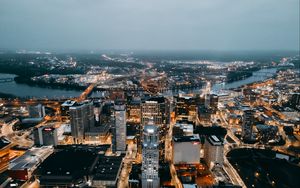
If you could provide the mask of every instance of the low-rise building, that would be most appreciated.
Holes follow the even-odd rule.
[[[27,180],[31,177],[33,173],[37,168],[48,156],[52,154],[54,150],[52,146],[44,146],[42,147],[34,147],[30,149],[21,156],[11,161],[10,160],[8,171],[10,177],[17,180]]]
[[[39,167],[35,173],[35,176],[39,179],[41,187],[72,187],[76,186],[78,187],[82,186],[87,186],[91,182],[93,178],[91,173],[94,169],[94,167],[97,162],[99,155],[104,155],[105,151],[111,146],[107,145],[95,146],[81,145],[69,145],[65,146],[61,146],[57,148],[55,153],[48,157]]]
[[[123,153],[122,155],[116,156],[109,156],[99,155],[99,157],[93,169],[92,176],[93,174],[92,186],[95,187],[114,187],[117,185],[117,181],[119,177],[121,170],[123,157],[125,156]]]
[[[5,170],[7,167],[9,163],[9,151],[12,146],[12,143],[4,137],[1,137],[0,140],[0,171]]]
[[[48,125],[50,126],[46,126],[35,128],[33,132],[34,137],[34,141],[35,145],[46,145],[44,146],[50,145],[57,146],[58,144],[58,132],[56,127],[52,125]]]

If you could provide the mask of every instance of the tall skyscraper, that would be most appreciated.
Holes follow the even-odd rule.
[[[218,137],[214,135],[212,135],[207,137],[204,146],[204,158],[209,168],[213,168],[216,165],[223,165],[224,159],[223,157],[224,147],[223,141]]]
[[[29,106],[27,107],[28,109],[29,116],[33,118],[41,118],[45,116],[45,107],[43,105],[39,104],[35,106]]]
[[[205,97],[205,107],[208,108],[212,109],[212,110],[216,111],[218,107],[218,95],[214,94],[206,94]]]
[[[210,94],[206,94],[205,97],[205,103],[204,104],[206,108],[210,108]]]
[[[160,187],[160,182],[158,173],[159,173],[159,142],[157,126],[153,125],[146,125],[145,127],[144,125],[143,136],[143,143],[142,154],[143,158],[142,165],[142,188],[156,188]]]
[[[103,107],[104,103],[103,105],[103,102],[99,101],[95,102],[94,103],[94,110],[95,122],[96,124],[100,124],[101,122],[101,114]]]
[[[242,123],[242,136],[243,140],[249,141],[252,140],[252,135],[254,120],[254,111],[250,109],[245,109],[244,111]]]
[[[214,111],[216,111],[218,108],[218,95],[214,94],[211,94],[210,97],[210,108]]]
[[[113,133],[112,144],[112,148],[113,152],[119,151],[124,152],[126,151],[126,108],[124,102],[122,101],[117,100],[114,105],[115,121],[114,125],[112,128]]]
[[[242,89],[244,90],[242,91],[245,98],[245,101],[252,104],[253,103],[255,102],[257,98],[257,94],[250,88],[244,88],[246,89]]]
[[[293,107],[299,109],[300,109],[300,93],[292,93],[292,96],[290,102],[292,106]]]
[[[169,103],[167,99],[163,97],[154,97],[144,101],[141,105],[141,121],[143,126],[147,124],[151,120],[153,120],[155,125],[160,126],[164,124],[168,124],[169,122],[170,111],[170,107]]]
[[[71,135],[73,136],[75,143],[82,143],[84,139],[85,133],[86,131],[90,129],[90,127],[94,126],[94,118],[93,107],[93,103],[89,101],[85,101],[77,104],[70,107],[71,127]]]

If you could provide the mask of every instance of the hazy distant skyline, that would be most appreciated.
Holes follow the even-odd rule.
[[[28,0],[24,1],[12,0],[0,0],[0,49],[17,50],[23,49],[30,50],[47,50],[51,51],[68,50],[176,50],[222,50],[226,51],[245,50],[299,50],[299,0],[166,0]]]

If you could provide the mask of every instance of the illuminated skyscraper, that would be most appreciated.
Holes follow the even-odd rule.
[[[242,131],[242,137],[244,140],[248,140],[248,141],[252,139],[252,135],[254,119],[254,111],[250,109],[245,109],[244,112],[243,116]]]
[[[43,105],[39,104],[35,106],[28,106],[28,112],[30,117],[33,118],[40,118],[45,116],[45,107]]]
[[[145,100],[141,105],[141,122],[143,126],[149,124],[147,123],[151,120],[149,119],[153,120],[154,124],[158,126],[164,125],[169,123],[170,107],[169,103],[167,99],[163,97],[152,97],[152,98]]]
[[[73,106],[69,108],[70,112],[71,124],[71,133],[74,138],[75,143],[82,143],[85,135],[85,132],[90,129],[90,127],[94,126],[94,118],[93,107],[93,103],[88,101],[85,101],[85,102],[74,105]]]
[[[224,145],[222,139],[214,135],[212,135],[207,137],[204,146],[204,158],[209,168],[213,168],[216,165],[223,165],[224,159],[223,157],[224,153]]]
[[[119,151],[124,152],[126,151],[126,109],[125,105],[123,101],[116,101],[114,106],[115,120],[114,126],[112,128],[113,133],[112,144],[112,148],[113,152]]]
[[[142,188],[156,188],[160,187],[160,180],[158,175],[159,171],[159,153],[158,142],[159,142],[157,126],[153,125],[146,125],[145,127],[144,125],[143,136],[143,146],[142,153],[143,157],[142,166]]]

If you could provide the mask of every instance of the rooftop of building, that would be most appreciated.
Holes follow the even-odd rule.
[[[207,137],[207,141],[212,145],[217,146],[223,145],[223,139],[222,139],[219,137],[215,135],[211,135]]]
[[[193,127],[193,124],[187,123],[186,122],[180,123],[178,122],[173,126],[185,128],[189,128]]]
[[[116,99],[114,102],[115,105],[125,105],[126,101],[125,103],[125,100],[120,99]]]
[[[182,119],[184,120],[178,120],[177,119],[176,124],[190,124],[194,125],[194,122],[193,121],[189,121],[186,119]]]
[[[40,180],[43,181],[51,179],[53,181],[59,181],[60,177],[65,177],[65,179],[69,179],[78,178],[88,174],[89,170],[91,170],[100,150],[106,150],[108,147],[91,147],[83,145],[72,145],[70,146],[62,146],[47,158],[39,167],[37,171],[37,175],[41,176]]]
[[[156,126],[152,124],[147,124],[149,125],[145,125],[144,128],[144,132],[151,133],[157,132],[157,126]]]
[[[11,144],[11,143],[6,137],[2,136],[1,138],[0,136],[0,149],[2,149]]]
[[[93,169],[92,173],[94,177],[93,180],[97,180],[114,181],[119,177],[117,177],[121,166],[123,158],[126,155],[124,154],[123,154],[119,156],[109,156],[99,155],[99,157]]]
[[[68,100],[64,102],[61,106],[69,107],[74,105],[76,102],[77,101]]]
[[[70,109],[76,109],[76,107],[82,107],[88,104],[92,104],[91,105],[93,104],[92,101],[88,100],[85,100],[81,102],[75,102],[71,107],[70,105]]]
[[[191,136],[187,136],[173,137],[173,141],[176,142],[200,142],[200,138],[198,134],[194,134]]]
[[[192,124],[182,123],[184,124],[176,123],[173,128],[173,134],[177,131],[178,133],[178,130],[181,130],[182,134],[182,136],[185,135],[189,135],[193,134],[193,132],[194,128]]]
[[[128,105],[140,105],[141,103],[141,99],[138,100],[134,99],[130,101],[129,100]]]
[[[195,184],[183,184],[183,188],[197,188],[197,185]]]
[[[54,150],[52,146],[43,146],[41,147],[34,147],[25,152],[24,155],[21,156],[11,161],[9,165],[9,170],[21,170],[30,169],[34,167],[40,163],[42,161],[49,155],[54,152],[52,151]]]
[[[162,96],[157,96],[153,97],[147,98],[143,100],[145,103],[149,103],[153,102],[158,103],[164,103],[165,102],[165,98]]]
[[[125,103],[117,102],[119,103],[115,103],[114,108],[115,111],[125,111],[126,108]]]

